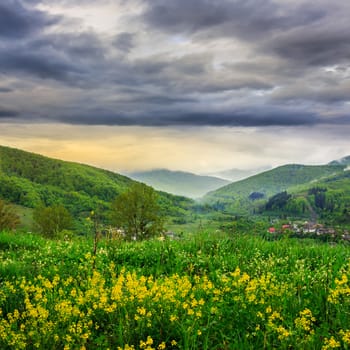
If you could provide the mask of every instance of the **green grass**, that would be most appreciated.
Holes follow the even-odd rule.
[[[346,242],[331,245],[306,239],[302,240],[286,238],[276,241],[268,241],[258,235],[229,235],[222,231],[185,234],[178,240],[155,240],[140,242],[128,242],[100,240],[95,258],[92,254],[93,248],[92,238],[76,239],[72,241],[48,241],[35,234],[0,233],[0,349],[6,349],[147,349],[328,349],[336,346],[346,349],[350,346],[350,248]]]

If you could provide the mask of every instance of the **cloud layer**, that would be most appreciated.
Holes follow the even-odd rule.
[[[342,0],[309,2],[305,0],[291,1],[255,0],[223,0],[215,2],[207,0],[158,0],[102,1],[97,5],[94,1],[34,0],[9,0],[0,5],[0,119],[8,121],[12,118],[33,122],[58,122],[87,125],[191,126],[226,126],[235,127],[308,126],[350,123],[350,27],[348,23],[350,4]]]

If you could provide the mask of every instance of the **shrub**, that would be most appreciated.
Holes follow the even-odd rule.
[[[33,217],[35,224],[35,228],[42,234],[47,237],[52,238],[58,237],[62,231],[71,229],[72,225],[72,218],[68,210],[61,205],[58,205],[50,207],[39,207],[34,210]]]
[[[16,227],[19,223],[19,217],[8,204],[7,206],[4,201],[0,200],[0,231],[6,229],[15,229]]]

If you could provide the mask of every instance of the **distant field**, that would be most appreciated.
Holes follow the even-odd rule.
[[[92,256],[93,246],[92,239],[68,241],[47,241],[36,235],[13,234],[2,232],[0,236],[0,349],[315,349],[348,348],[350,344],[350,246],[345,244],[330,245],[308,240],[285,239],[269,242],[260,237],[248,235],[228,235],[224,233],[187,235],[178,240],[157,240],[138,242],[100,241],[96,256]]]

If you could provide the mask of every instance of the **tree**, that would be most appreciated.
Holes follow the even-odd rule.
[[[11,229],[11,230],[16,228],[16,227],[19,223],[20,222],[19,217],[13,210],[10,206],[6,205],[4,201],[0,199],[0,230]]]
[[[284,191],[279,193],[278,193],[271,197],[269,199],[265,206],[266,210],[277,210],[285,208],[289,199],[291,198],[291,195],[286,192],[288,191]]]
[[[137,183],[128,190],[117,197],[112,204],[112,223],[124,231],[128,240],[135,239],[137,240],[149,238],[163,231],[163,222],[162,217],[160,214],[160,207],[158,203],[158,196],[154,189],[141,183]]]
[[[56,237],[64,230],[68,230],[72,228],[72,223],[73,221],[71,216],[67,209],[61,205],[56,205],[51,207],[39,207],[34,210],[33,217],[35,224],[37,230],[42,234],[50,238]]]

